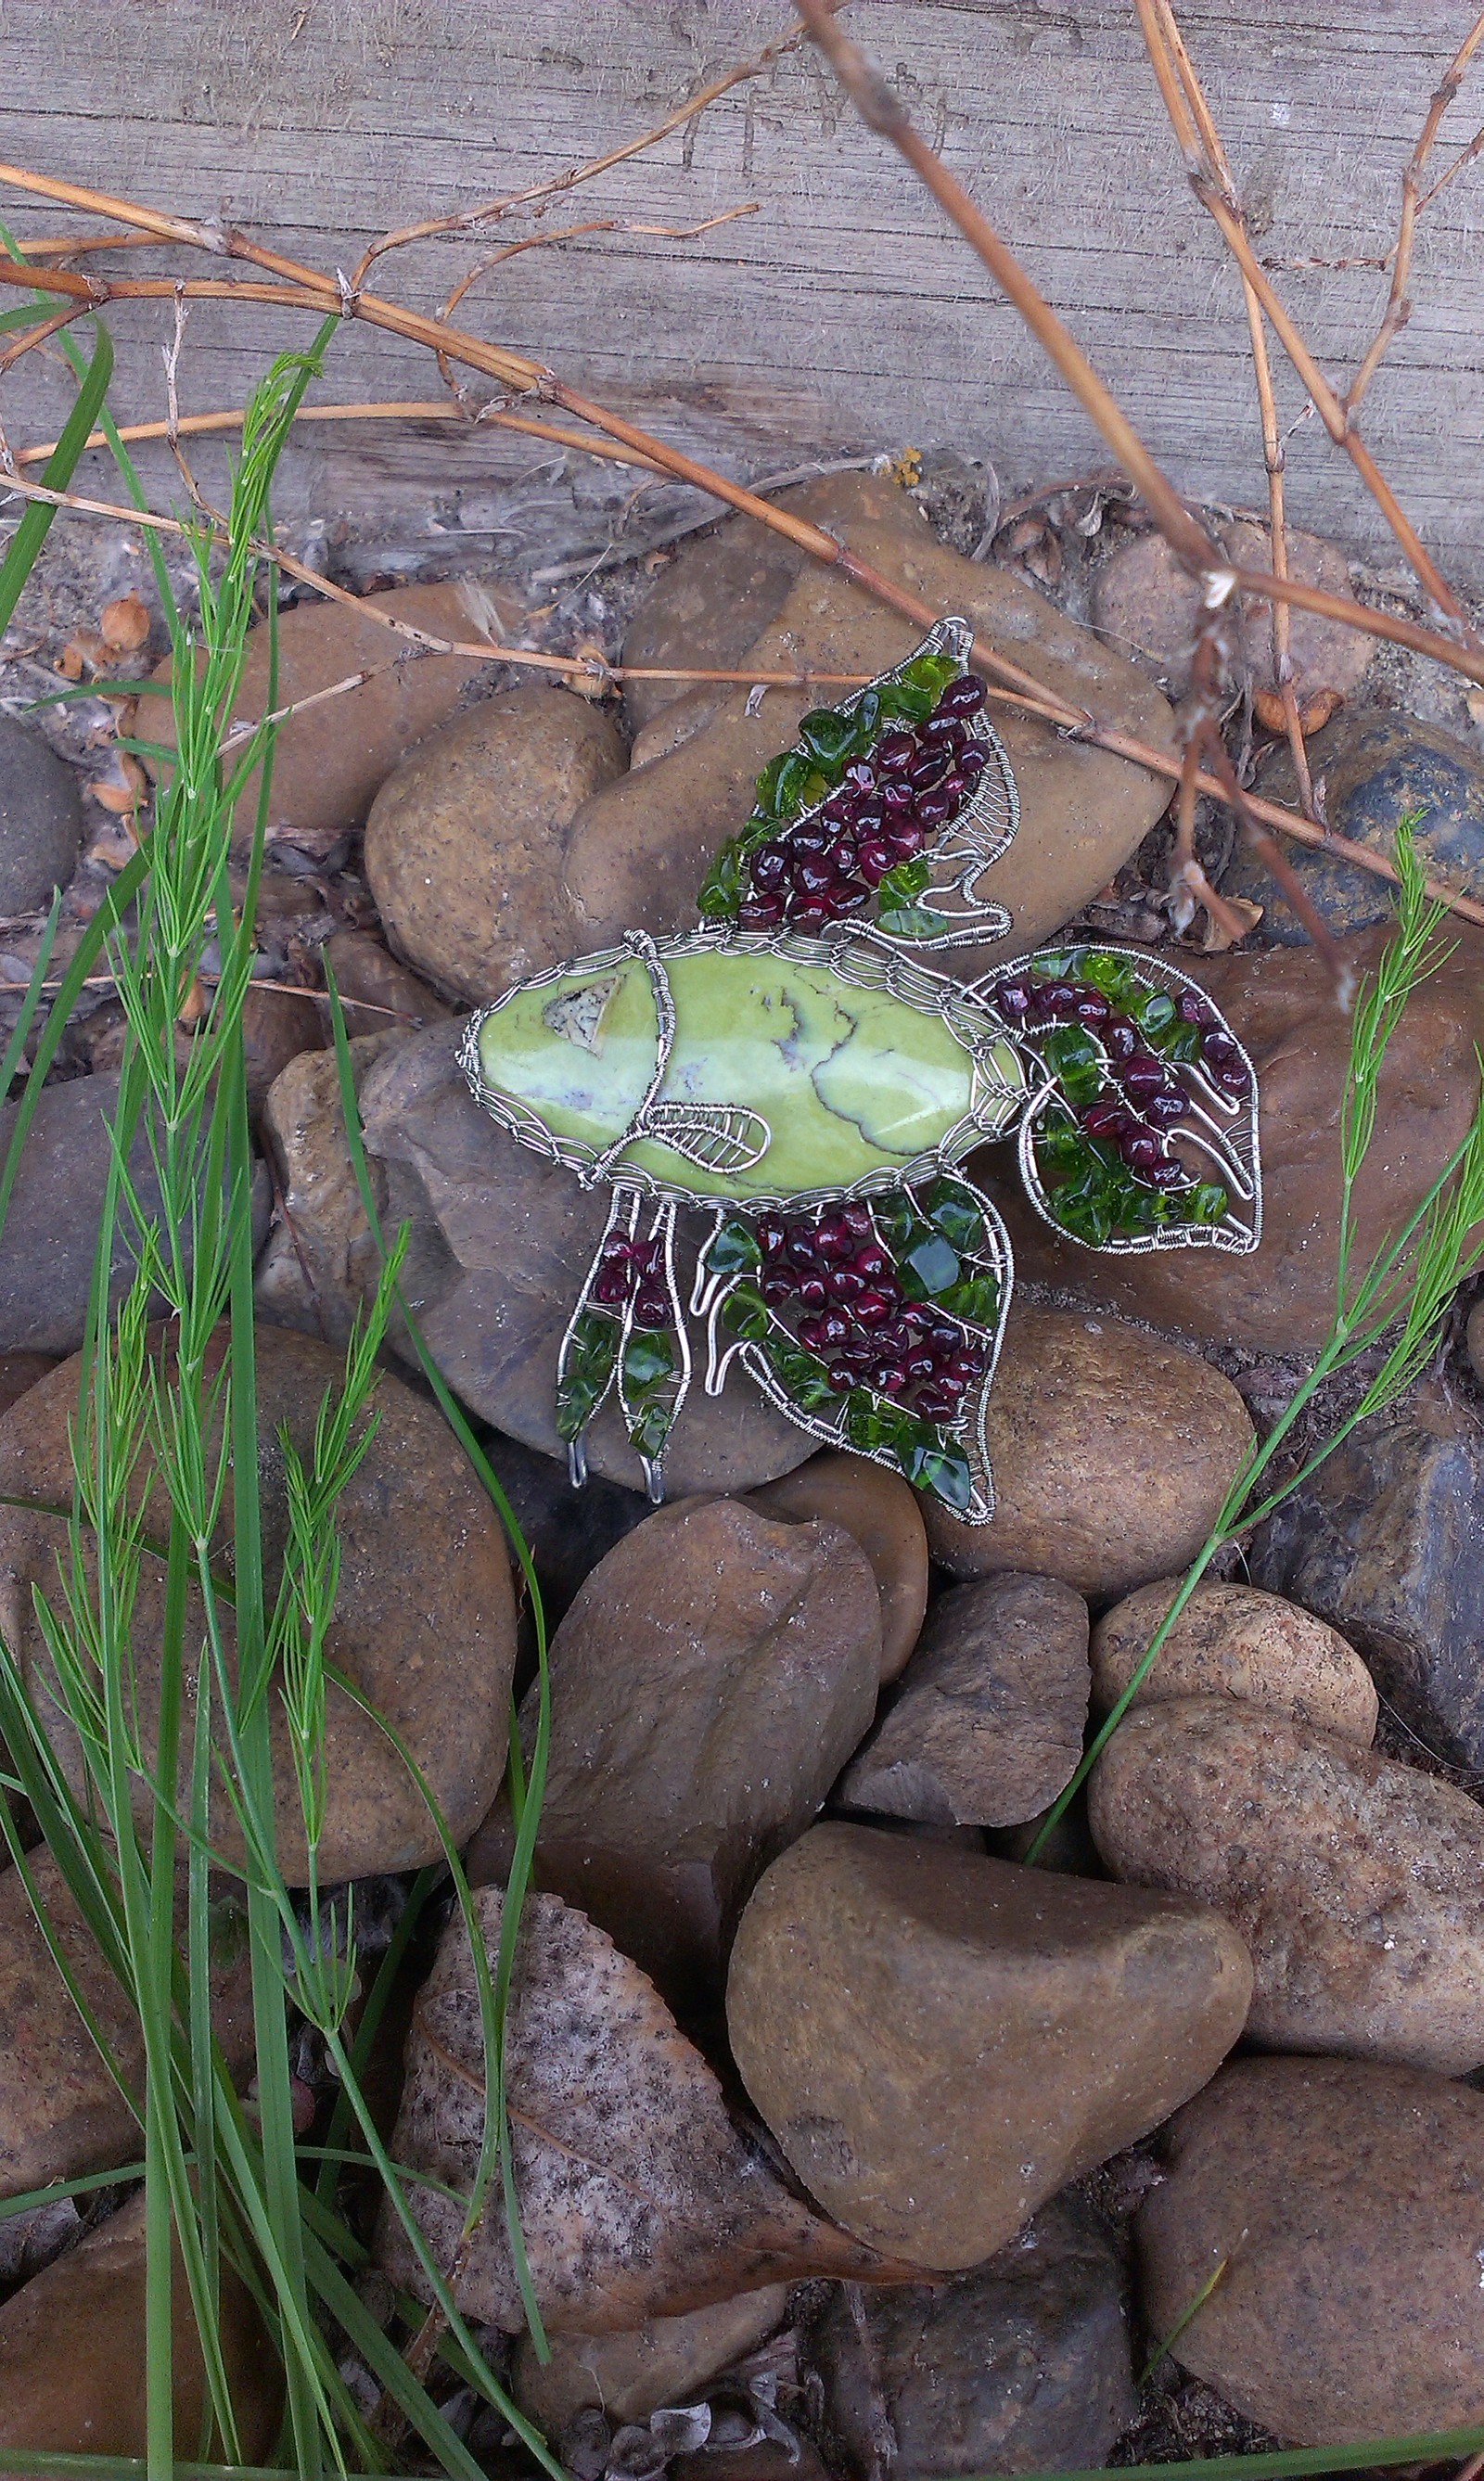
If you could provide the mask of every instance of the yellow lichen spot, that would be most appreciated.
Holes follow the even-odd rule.
[[[902,489],[914,489],[922,481],[923,454],[917,447],[907,446],[899,451],[891,467],[891,479]]]

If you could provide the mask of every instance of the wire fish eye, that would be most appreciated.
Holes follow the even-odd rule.
[[[595,1057],[601,1057],[604,1048],[603,1024],[609,1007],[621,983],[619,974],[608,974],[562,993],[546,1004],[541,1012],[542,1023],[549,1031]]]

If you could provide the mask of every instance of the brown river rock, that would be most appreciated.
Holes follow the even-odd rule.
[[[144,2210],[143,2195],[131,2200],[0,2306],[0,2448],[139,2459],[146,2454]],[[282,2416],[282,2376],[249,2294],[229,2264],[222,2263],[219,2333],[242,2456],[250,2464],[268,2459]],[[176,2251],[172,2282],[173,2407],[179,2453],[195,2453],[210,2399],[184,2268]],[[223,2451],[214,2424],[205,2452],[214,2458]]]
[[[407,1741],[443,1810],[455,1841],[464,1841],[487,1808],[504,1768],[516,1634],[508,1554],[499,1520],[436,1406],[386,1372],[373,1397],[379,1420],[369,1449],[339,1502],[340,1580],[325,1652]],[[332,1684],[327,1690],[327,1803],[319,1864],[323,1883],[435,1861],[443,1847],[415,1783],[380,1728]],[[259,1432],[268,1594],[274,1595],[287,1521],[280,1423],[307,1455],[324,1394],[343,1377],[342,1359],[301,1336],[263,1326],[257,1332]],[[33,1587],[56,1591],[56,1555],[66,1546],[66,1521],[35,1508],[0,1508],[0,1632],[46,1711],[51,1667],[33,1604]],[[30,1390],[0,1423],[0,1490],[67,1502],[73,1486],[68,1423],[75,1418],[80,1371],[73,1360]],[[164,1561],[146,1551],[132,1632],[143,1729],[153,1732],[164,1613]],[[301,1815],[280,1708],[273,1702],[279,1858],[292,1882],[304,1867]],[[150,1474],[144,1522],[157,1540],[169,1530],[169,1503],[159,1476]],[[54,1746],[76,1783],[82,1762],[72,1729],[58,1716]],[[216,1554],[230,1567],[231,1508],[228,1489]],[[214,1819],[224,1847],[231,1848],[236,1829],[223,1815]],[[190,1747],[192,1703],[188,1691],[183,1746]]]
[[[696,891],[718,846],[749,813],[755,774],[792,738],[798,716],[820,695],[774,689],[749,718],[745,687],[722,692],[680,748],[635,770],[579,811],[567,841],[566,888],[596,947],[636,927],[659,934],[694,923]],[[845,539],[853,551],[945,614],[960,613],[1012,660],[1062,694],[1166,747],[1172,744],[1170,708],[1134,667],[1002,567],[972,561],[936,541],[917,507],[886,479],[846,473],[802,487],[789,504]],[[738,648],[739,578],[753,574],[750,555],[698,545],[663,574],[629,638],[645,661],[660,652],[683,663],[742,662],[763,670],[815,669],[874,675],[907,655],[924,631],[799,553],[792,579],[788,561],[759,551],[750,608],[760,618],[759,634]],[[1018,839],[993,872],[992,892],[1014,915],[1014,946],[1032,945],[1080,908],[1131,855],[1168,801],[1167,782],[1008,709],[994,710],[1019,781],[1023,816]],[[679,616],[668,627],[663,606],[673,596]],[[729,520],[717,542],[750,520]]]
[[[40,1927],[18,1867],[0,1869],[0,2195],[13,2197],[91,2170],[111,2168],[136,2155],[143,2142],[139,2123],[82,2021]],[[57,1864],[43,1846],[27,1856],[39,1896],[70,1970],[107,2041],[114,2067],[136,2096],[143,2091],[144,2052],[138,2015],[101,1953]],[[213,1979],[213,2024],[232,2074],[246,2074],[254,2054],[249,1972],[244,1913],[221,1906],[218,1914],[220,1950]]]
[[[1479,2339],[1484,2176],[1484,2095],[1433,2074],[1346,2060],[1246,2057],[1231,2063],[1175,2120],[1167,2137],[1168,2176],[1144,2204],[1135,2228],[1147,2332],[1169,2335],[1223,2265],[1225,2272],[1172,2345],[1177,2360],[1287,2444],[1320,2446],[1484,2423],[1484,2358]]]
[[[393,948],[420,973],[453,998],[477,1004],[580,951],[586,942],[560,892],[560,851],[566,826],[580,805],[626,770],[628,752],[617,728],[602,708],[567,691],[529,684],[497,693],[447,723],[403,760],[377,794],[365,830],[366,875]]]
[[[996,1512],[988,1526],[969,1526],[930,1502],[924,1504],[934,1557],[960,1579],[1011,1571],[1054,1577],[1093,1597],[1116,1596],[1186,1564],[1196,1554],[1253,1442],[1252,1424],[1239,1394],[1220,1372],[1192,1353],[1151,1337],[1119,1320],[1018,1306],[1012,1310],[986,1416],[985,1434],[996,1489]]]
[[[1197,1250],[1104,1257],[1057,1238],[1025,1202],[999,1148],[976,1158],[1006,1217],[1020,1272],[1091,1306],[1112,1308],[1197,1343],[1238,1345],[1278,1355],[1311,1355],[1324,1340],[1334,1314],[1340,1167],[1338,1124],[1354,1020],[1338,1005],[1327,969],[1311,948],[1181,960],[1202,983],[1250,1052],[1259,1077],[1264,1207],[1263,1239],[1250,1256]],[[1456,921],[1447,933],[1457,953],[1414,994],[1395,1033],[1379,1082],[1378,1135],[1357,1191],[1353,1263],[1358,1269],[1403,1225],[1468,1134],[1480,1089],[1474,1044],[1484,1038],[1484,935]],[[1378,933],[1338,943],[1356,974],[1372,966],[1383,943]]]
[[[655,1979],[673,2004],[704,1998],[716,1985],[737,1916],[764,1866],[806,1828],[872,1716],[879,1676],[879,1604],[871,1568],[853,1537],[834,1523],[776,1523],[738,1501],[694,1499],[659,1511],[611,1550],[581,1588],[552,1643],[553,1737],[536,1855],[541,1883],[580,1907]],[[534,1691],[521,1712],[528,1752],[534,1729]]]
[[[1338,1632],[1313,1613],[1271,1593],[1238,1582],[1202,1581],[1191,1595],[1133,1701],[1140,1706],[1178,1696],[1217,1694],[1251,1702],[1369,1747],[1379,1712],[1376,1688],[1363,1659]],[[1122,1696],[1184,1580],[1172,1576],[1142,1588],[1104,1614],[1091,1634],[1093,1705],[1105,1714]]]
[[[1274,2049],[1341,2052],[1461,2074],[1484,2063],[1484,1809],[1455,1786],[1339,1737],[1228,1697],[1187,1697],[1138,1708],[1118,1727],[1089,1783],[1089,1824],[1103,1861],[1119,1880],[1170,1891],[1212,1906],[1238,1929],[1251,1953],[1256,1976],[1248,2036]]]
[[[797,2175],[828,2213],[860,2238],[930,2270],[961,2271],[1000,2248],[1046,2197],[1148,2131],[1209,2078],[1241,2030],[1251,1993],[1251,1966],[1239,1936],[1212,1910],[1181,1898],[1070,1878],[867,1827],[830,1822],[811,1830],[768,1870],[742,1919],[730,1968],[727,2007],[731,2046],[749,2094]]]
[[[1068,1782],[1081,1756],[1089,1692],[1088,1612],[1080,1594],[1052,1578],[1002,1576],[957,1587],[938,1599],[892,1705],[840,1780],[836,1801],[846,1807],[942,1825],[1007,1826],[1030,1819],[1046,1809]]]
[[[277,704],[288,706],[361,670],[370,675],[361,686],[291,718],[277,729],[272,780],[270,824],[324,831],[362,825],[378,786],[417,742],[446,720],[464,690],[494,669],[481,658],[424,654],[369,614],[378,612],[440,638],[468,640],[485,632],[482,612],[492,602],[503,628],[519,628],[523,608],[507,588],[448,582],[401,587],[365,598],[369,613],[312,599],[278,617]],[[257,720],[268,709],[269,632],[261,627],[251,634],[232,720]],[[255,821],[258,778],[254,772],[238,802],[235,820],[235,842],[245,852]],[[169,702],[149,699],[151,735],[168,744],[174,738]],[[156,681],[169,681],[169,659],[153,674]]]
[[[841,1525],[853,1535],[872,1566],[881,1602],[881,1678],[884,1684],[897,1679],[904,1667],[921,1633],[929,1587],[928,1550],[920,1496],[898,1476],[860,1455],[824,1449],[784,1476],[748,1495],[751,1504],[776,1520],[806,1523],[820,1520]]]

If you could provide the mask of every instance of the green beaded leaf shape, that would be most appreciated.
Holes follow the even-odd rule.
[[[1038,953],[980,986],[1024,1058],[1032,1093],[1019,1130],[1019,1165],[1030,1203],[1050,1225],[1088,1247],[1124,1254],[1197,1246],[1244,1253],[1258,1246],[1262,1212],[1257,1084],[1251,1061],[1213,1005],[1190,979],[1151,953],[1076,947]]]
[[[708,1393],[719,1393],[734,1356],[786,1416],[816,1438],[885,1465],[971,1523],[987,1521],[994,1503],[984,1432],[985,1409],[1009,1303],[1013,1272],[1008,1240],[994,1205],[961,1174],[912,1181],[864,1199],[751,1219],[724,1213],[701,1253],[692,1308],[708,1322]]]
[[[647,1235],[639,1230],[641,1200],[637,1190],[623,1185],[614,1190],[607,1230],[588,1271],[559,1353],[556,1398],[557,1431],[581,1468],[583,1434],[614,1392],[630,1441],[657,1496],[665,1446],[685,1400],[690,1377],[690,1341],[675,1277],[675,1214],[673,1205],[662,1204],[652,1214]]]
[[[704,921],[749,929],[828,936],[854,926],[920,950],[1002,936],[1010,927],[1009,914],[978,895],[979,878],[1008,847],[1019,823],[1018,794],[1005,750],[984,717],[981,684],[969,668],[974,632],[957,618],[940,622],[911,657],[838,705],[806,713],[794,744],[769,761],[757,778],[754,812],[723,848],[701,888],[697,903]],[[879,781],[853,782],[863,770]],[[953,747],[929,738],[947,732]],[[944,714],[957,699],[964,712]]]

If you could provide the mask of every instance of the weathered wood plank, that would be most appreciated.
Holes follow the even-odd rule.
[[[757,474],[805,454],[950,443],[997,464],[1008,489],[1105,463],[1099,444],[1008,308],[895,157],[857,124],[806,54],[725,96],[693,130],[560,201],[546,221],[690,223],[755,199],[759,212],[686,243],[617,231],[518,257],[485,278],[459,315],[732,471]],[[787,27],[787,0],[150,0],[80,12],[56,0],[7,0],[0,30],[0,149],[8,159],[194,214],[221,213],[320,266],[350,266],[372,233],[550,176],[650,124],[684,96]],[[1239,286],[1186,188],[1128,8],[1096,0],[856,0],[851,20],[1104,370],[1183,487],[1242,504],[1262,501],[1263,481]],[[1378,256],[1393,239],[1397,181],[1438,75],[1470,19],[1468,0],[1407,11],[1395,0],[1191,0],[1182,12],[1267,256],[1280,261]],[[305,433],[280,499],[291,519],[326,519],[351,567],[516,565],[597,541],[636,478],[548,458],[534,442],[407,424]],[[1466,175],[1428,213],[1417,255],[1415,314],[1370,395],[1367,429],[1419,526],[1459,578],[1484,584],[1484,330],[1479,314],[1479,189]],[[181,372],[187,410],[237,403],[271,351],[300,338],[278,313],[195,309]],[[1355,267],[1284,274],[1282,281],[1328,369],[1352,365],[1385,297],[1381,273]],[[1293,516],[1375,552],[1384,538],[1355,477],[1310,421],[1289,442]],[[325,399],[430,397],[437,383],[417,351],[348,322],[325,371]],[[158,415],[167,306],[116,309],[121,409]],[[32,354],[0,386],[0,416],[16,444],[53,431],[65,397],[59,370]],[[479,250],[464,239],[422,245],[380,264],[376,281],[430,309]],[[66,228],[68,217],[9,194],[0,203],[21,234]],[[1440,165],[1484,116],[1484,79],[1451,112]],[[112,265],[175,273],[181,257],[134,251]],[[681,506],[673,493],[641,506],[637,525]],[[1285,373],[1283,406],[1296,420],[1303,399]]]

